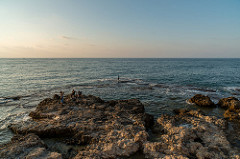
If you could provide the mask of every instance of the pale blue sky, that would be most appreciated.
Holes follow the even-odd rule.
[[[240,0],[139,0],[0,0],[0,57],[96,57],[216,57],[240,57]]]

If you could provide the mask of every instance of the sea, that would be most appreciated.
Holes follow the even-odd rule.
[[[34,110],[40,101],[62,91],[66,94],[70,93],[73,89],[87,95],[90,94],[97,96],[105,100],[111,100],[137,98],[144,104],[146,112],[152,114],[156,118],[164,114],[173,114],[173,109],[180,108],[185,108],[200,109],[199,107],[188,103],[187,100],[196,94],[208,95],[216,104],[220,98],[232,96],[240,99],[240,59],[200,58],[202,59],[194,58],[98,58],[34,59],[24,59],[26,58],[10,59],[0,59],[0,144],[8,142],[14,134],[8,129],[8,125],[12,123],[23,123],[29,119],[28,115],[30,111]],[[222,117],[223,110],[218,108],[206,108],[202,110],[207,114]]]

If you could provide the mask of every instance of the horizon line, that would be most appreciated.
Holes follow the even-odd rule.
[[[240,59],[240,57],[0,57],[0,59]]]

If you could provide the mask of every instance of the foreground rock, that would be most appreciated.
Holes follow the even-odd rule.
[[[218,105],[223,108],[226,109],[230,109],[228,108],[233,109],[239,109],[240,107],[240,102],[237,98],[233,97],[230,97],[226,98],[220,99],[217,105]]]
[[[20,134],[13,138],[11,142],[0,147],[0,158],[19,158],[52,158],[91,159],[114,158],[126,158],[140,152],[146,158],[200,158],[198,159],[211,158],[215,159],[222,158],[239,158],[238,154],[240,154],[238,145],[234,146],[229,142],[236,139],[239,134],[231,135],[232,131],[225,131],[228,127],[227,120],[203,115],[200,111],[180,109],[175,110],[176,116],[162,115],[154,124],[153,117],[145,112],[143,104],[138,99],[104,101],[98,97],[81,95],[72,99],[70,95],[65,96],[64,101],[64,105],[60,104],[60,97],[54,94],[54,97],[45,99],[37,106],[36,110],[28,114],[33,118],[23,123],[13,124],[8,127],[16,134]],[[197,101],[203,105],[208,105],[210,99],[198,94],[193,101]],[[147,130],[151,128],[151,132]]]
[[[230,120],[235,119],[240,119],[240,102],[237,98],[233,97],[227,97],[229,98],[224,98],[219,101],[218,104],[221,107],[225,109],[227,109],[224,114],[224,117],[230,119]]]
[[[206,96],[199,94],[197,94],[194,96],[190,99],[189,98],[189,102],[195,104],[199,106],[208,107],[215,107],[215,105],[208,96]]]
[[[144,107],[139,100],[134,99],[113,101],[106,102],[97,97],[91,95],[87,96],[83,95],[78,98],[73,99],[69,96],[65,96],[65,104],[61,105],[56,95],[53,99],[49,98],[44,100],[37,106],[36,110],[30,113],[32,119],[22,124],[15,124],[8,126],[12,131],[18,134],[24,134],[33,133],[42,138],[58,138],[67,144],[85,145],[84,149],[79,151],[75,158],[115,158],[121,156],[129,156],[140,150],[142,143],[147,142],[148,134],[146,130],[153,122],[153,117],[144,112]]]
[[[0,158],[17,159],[15,158],[24,159],[22,158],[31,159],[61,159],[62,157],[62,155],[56,152],[51,152],[46,149],[46,146],[41,139],[37,136],[33,134],[29,134],[25,136],[15,136],[10,143],[0,146]]]
[[[184,110],[179,110],[174,112],[178,112],[181,114],[174,116],[164,115],[158,119],[153,130],[156,135],[155,140],[151,142],[149,141],[143,144],[144,146],[144,153],[150,158],[196,158],[200,159],[209,158],[213,159],[226,158],[239,158],[239,152],[232,147],[227,138],[224,132],[226,128],[226,121],[222,119],[218,119],[214,117],[204,116],[198,111],[190,110],[192,111]]]

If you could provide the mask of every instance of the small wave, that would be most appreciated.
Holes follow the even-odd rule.
[[[169,88],[169,85],[162,84],[158,84],[152,83],[154,84],[150,84],[151,86],[159,88]]]
[[[5,124],[1,126],[0,129],[1,130],[7,129],[7,126],[9,126]]]
[[[14,101],[14,100],[3,98],[0,99],[0,104],[4,104]]]
[[[102,82],[107,81],[117,81],[117,79],[109,78],[105,78],[101,79],[93,80],[93,82],[98,81]]]
[[[30,116],[27,114],[25,114],[22,120],[22,121],[26,121],[30,119]]]
[[[196,88],[194,89],[199,91],[206,92],[213,92],[211,93],[216,92],[216,90],[210,89],[198,88]]]
[[[133,87],[130,89],[143,91],[146,90],[153,90],[153,87],[149,87],[151,86],[147,87]]]
[[[234,95],[239,96],[240,94],[240,87],[235,86],[232,86],[228,87],[223,87],[223,91],[228,92],[226,93],[230,93],[230,95]]]
[[[240,91],[240,87],[232,86],[230,87],[223,87],[224,90],[231,91]]]
[[[7,128],[9,124],[13,123],[24,122],[30,119],[29,115],[28,117],[28,112],[23,112],[15,114],[12,113],[8,113],[6,117],[0,120],[0,126],[1,124],[0,130],[3,130]]]
[[[188,100],[185,100],[186,103],[190,105],[195,105],[192,103],[187,99]]]

